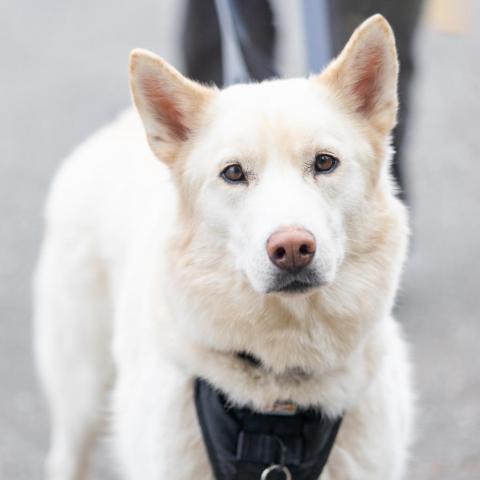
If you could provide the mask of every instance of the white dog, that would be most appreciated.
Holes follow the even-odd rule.
[[[396,199],[389,172],[391,131],[396,122],[398,65],[393,34],[386,20],[377,14],[359,27],[340,56],[320,74],[306,79],[277,80],[216,90],[188,80],[155,55],[138,49],[131,55],[131,84],[134,100],[148,138],[149,150],[138,114],[127,112],[80,147],[64,164],[54,182],[48,203],[46,232],[36,277],[35,344],[38,366],[51,411],[52,435],[46,475],[49,480],[83,480],[90,447],[104,409],[111,411],[111,434],[122,477],[131,480],[183,480],[219,478],[207,450],[194,403],[194,381],[200,379],[223,394],[229,407],[281,418],[277,408],[321,412],[322,419],[343,419],[320,479],[325,480],[395,480],[404,472],[412,423],[411,386],[405,343],[391,312],[406,249],[408,231],[405,207]],[[261,478],[297,478],[287,460]]]

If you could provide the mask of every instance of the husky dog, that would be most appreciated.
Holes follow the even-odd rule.
[[[391,154],[390,135],[396,121],[398,64],[393,33],[385,18],[376,14],[357,29],[341,54],[321,74],[305,79],[274,80],[217,90],[187,79],[158,57],[144,50],[133,50],[130,67],[133,98],[139,115],[129,111],[78,148],[62,166],[53,183],[47,206],[45,236],[35,280],[35,347],[38,369],[51,412],[52,435],[46,470],[47,480],[83,480],[90,449],[104,411],[108,409],[112,442],[122,478],[133,480],[177,480],[210,479],[214,476],[196,413],[193,392],[195,379],[203,379],[227,396],[230,404],[265,413],[278,401],[287,401],[299,408],[319,409],[326,417],[344,416],[321,480],[393,480],[402,478],[411,434],[412,398],[408,357],[401,330],[390,314],[406,251],[408,232],[406,209],[396,197],[389,171]]]

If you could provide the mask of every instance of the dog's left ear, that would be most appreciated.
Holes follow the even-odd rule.
[[[159,57],[150,52],[140,49],[135,49],[130,55],[130,82],[133,99],[144,125],[150,146],[159,159],[170,165],[174,162],[180,145],[184,142],[188,141],[200,121],[200,116],[209,100],[213,95],[215,91],[188,79]]]
[[[349,109],[365,117],[383,134],[388,134],[395,125],[398,105],[397,92],[398,66],[394,35],[389,24],[383,16],[377,14],[367,19],[358,27],[341,53],[320,75],[319,79],[326,82],[335,92]]]

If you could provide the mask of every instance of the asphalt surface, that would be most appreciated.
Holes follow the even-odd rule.
[[[28,2],[22,0],[0,4],[0,57],[2,61],[0,80],[0,451],[0,480],[23,480],[40,478],[47,442],[46,410],[36,383],[31,353],[31,274],[41,235],[41,209],[51,175],[64,156],[78,143],[129,104],[126,61],[130,48],[140,46],[152,49],[179,66],[179,48],[174,36],[178,25],[176,13],[181,2],[145,0],[119,3],[113,0],[73,2]],[[423,25],[417,39],[418,70],[408,142],[409,191],[412,214],[413,242],[397,310],[412,345],[412,360],[415,366],[418,397],[417,437],[409,478],[431,480],[476,480],[480,479],[480,364],[478,355],[480,334],[480,163],[477,158],[480,147],[480,61],[480,4],[472,1],[471,34],[447,34]],[[110,472],[107,454],[98,455],[95,478],[115,478]]]

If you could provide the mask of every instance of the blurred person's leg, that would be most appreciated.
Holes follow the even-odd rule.
[[[414,69],[413,43],[414,33],[419,19],[423,0],[330,0],[329,4],[332,30],[332,42],[334,55],[338,54],[356,26],[369,16],[378,13],[384,15],[391,24],[395,33],[400,63],[399,88],[399,97],[400,103],[398,124],[394,131],[394,137],[393,141],[396,152],[393,165],[393,173],[401,189],[401,197],[405,198],[406,182],[403,157],[403,143],[408,122],[410,91],[410,85]]]
[[[186,6],[186,14],[183,35],[183,43],[186,66],[186,73],[189,77],[204,82],[214,82],[218,85],[223,85],[222,64],[222,55],[219,24],[214,0],[188,0]],[[233,0],[233,4],[241,17],[251,44],[247,46],[241,41],[241,47],[251,78],[255,80],[261,80],[271,77],[274,71],[275,29],[273,21],[273,13],[268,0]]]

